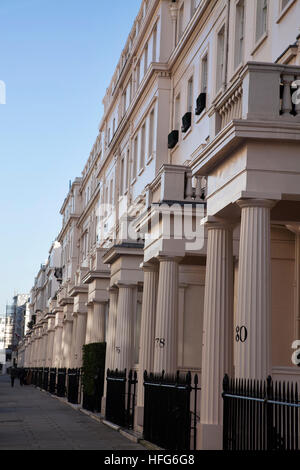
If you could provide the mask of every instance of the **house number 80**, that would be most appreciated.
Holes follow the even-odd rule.
[[[248,333],[247,328],[244,326],[240,326],[242,327],[237,326],[236,329],[236,342],[240,342],[245,343],[247,339]]]

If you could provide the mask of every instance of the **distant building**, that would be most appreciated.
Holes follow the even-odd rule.
[[[5,330],[6,318],[4,315],[0,315],[0,374],[4,372],[4,367],[6,360],[6,355],[5,351],[4,342]]]
[[[6,306],[5,328],[4,333],[4,348],[6,351],[6,363],[10,364],[12,360],[13,352],[17,350],[17,346],[20,340],[24,337],[25,331],[25,324],[26,314],[28,317],[29,303],[29,294],[18,294],[13,297],[13,303]]]

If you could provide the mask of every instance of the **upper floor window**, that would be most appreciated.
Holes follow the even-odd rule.
[[[202,58],[201,65],[201,93],[207,93],[208,75],[208,58],[207,54]]]
[[[184,2],[183,2],[179,10],[178,15],[178,41],[179,41],[183,33],[183,29],[184,15]]]
[[[285,9],[287,5],[292,1],[290,0],[281,0],[281,11]]]
[[[191,0],[191,17],[193,16],[200,2],[200,0]]]
[[[193,77],[191,77],[188,82],[187,99],[187,110],[188,112],[192,112],[193,106],[193,96],[194,90],[193,81]]]
[[[125,161],[125,157],[123,156],[121,160],[120,167],[120,195],[122,196],[124,193],[124,185]]]
[[[244,38],[245,26],[244,28],[245,5],[244,0],[239,0],[236,5],[236,11],[235,34],[235,48],[234,67],[237,68],[241,64],[243,60]]]
[[[256,43],[267,31],[267,22],[268,4],[268,0],[257,0],[256,22]]]
[[[141,132],[141,139],[140,156],[140,169],[144,168],[145,160],[145,136],[146,132],[145,127],[145,123],[142,127]]]
[[[148,153],[149,157],[147,158],[150,158],[153,152],[154,144],[154,109],[152,109],[149,119],[149,144]]]
[[[138,137],[136,136],[134,140],[133,147],[133,155],[132,176],[132,180],[136,178],[137,174],[137,167],[138,149]]]
[[[180,103],[181,99],[180,98],[180,94],[178,94],[175,99],[174,114],[174,130],[178,130],[179,132],[180,126],[180,114],[181,110],[180,107]]]
[[[217,92],[221,87],[223,82],[224,66],[225,44],[225,27],[224,24],[218,34],[217,43],[217,58],[216,79],[216,84]]]

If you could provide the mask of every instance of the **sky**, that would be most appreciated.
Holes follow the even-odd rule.
[[[95,140],[103,110],[102,101],[140,6],[141,0],[36,0],[0,0],[0,80],[6,84],[6,104],[0,104],[0,314],[5,312],[5,304],[12,301],[14,293],[29,293],[40,266],[47,259],[49,248],[61,229],[61,217],[59,212],[69,187],[69,181],[80,175]]]

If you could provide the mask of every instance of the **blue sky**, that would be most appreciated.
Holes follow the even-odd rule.
[[[0,0],[0,79],[6,83],[6,105],[0,105],[0,161],[1,165],[0,202],[1,217],[0,242],[0,314],[4,312],[6,302],[10,301],[15,292],[29,292],[40,265],[47,258],[50,245],[60,230],[61,225],[60,208],[68,190],[69,181],[80,175],[87,158],[97,135],[97,129],[102,113],[102,100],[140,5],[140,0],[117,0],[113,2],[102,0]]]

